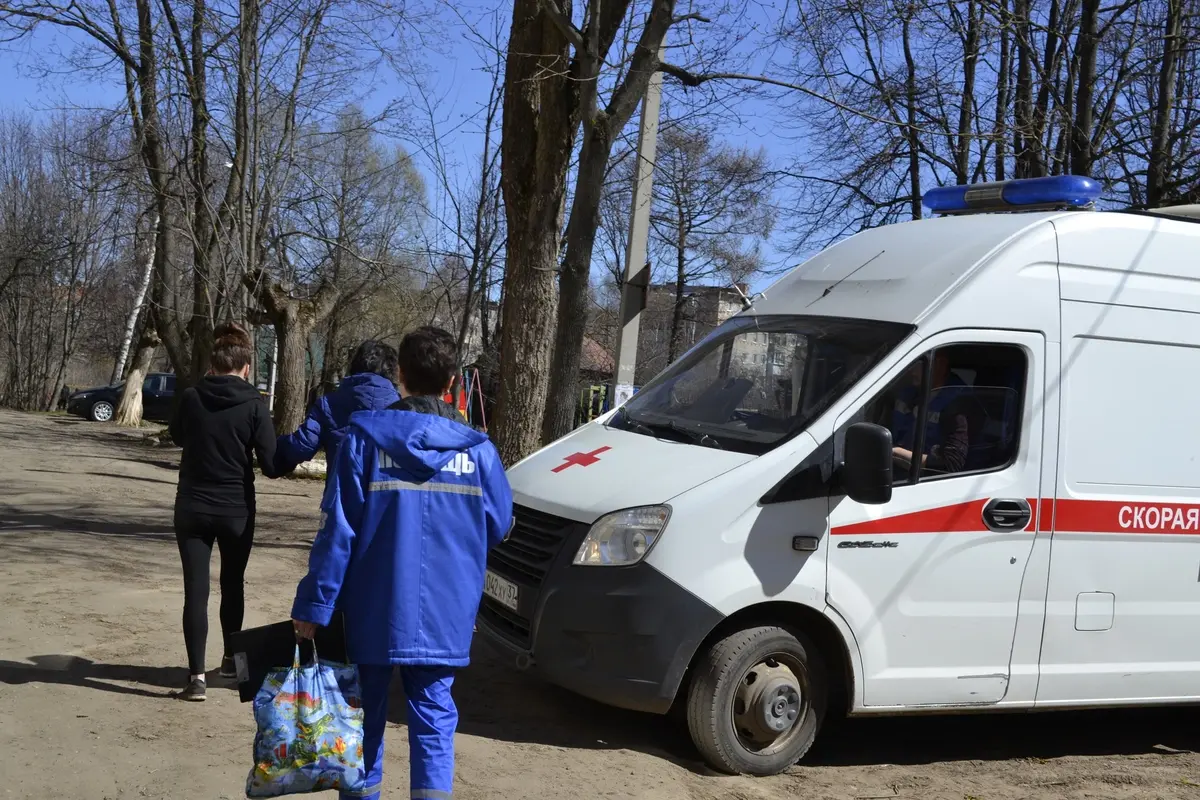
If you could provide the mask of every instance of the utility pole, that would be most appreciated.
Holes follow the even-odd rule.
[[[652,199],[652,182],[655,165],[662,82],[662,72],[655,71],[651,76],[644,96],[638,134],[629,236],[626,256],[625,277],[622,289],[616,347],[616,372],[609,405],[614,408],[624,403],[632,396],[636,370],[640,316],[646,305],[650,276],[650,265],[647,258]]]

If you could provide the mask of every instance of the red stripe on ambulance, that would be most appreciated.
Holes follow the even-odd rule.
[[[1044,499],[1039,502],[1029,499],[1031,507],[1041,510],[1025,531],[1054,531],[1068,533],[1167,534],[1200,535],[1200,504],[1190,504],[1066,499],[1060,500]],[[833,535],[847,535],[985,532],[982,515],[986,499],[966,502],[835,527],[831,531]]]
[[[1169,503],[1083,500],[1065,499],[1054,502],[1055,509],[1054,530],[1065,532],[1141,533],[1164,534],[1200,534],[1200,505]]]

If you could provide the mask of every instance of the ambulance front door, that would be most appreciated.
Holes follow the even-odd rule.
[[[926,339],[898,369],[865,392],[861,404],[838,420],[835,458],[840,458],[845,428],[862,420],[887,427],[894,435],[893,498],[884,505],[867,506],[836,495],[832,500],[827,602],[852,630],[862,661],[862,703],[868,707],[993,704],[1005,700],[1024,573],[1034,542],[1041,491],[1045,341],[1039,333],[1001,331],[958,331]]]

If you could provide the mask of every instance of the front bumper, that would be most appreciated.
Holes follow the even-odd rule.
[[[518,609],[515,613],[485,596],[477,622],[478,631],[487,641],[521,665],[564,688],[609,705],[643,712],[666,713],[671,707],[692,658],[703,640],[723,618],[720,613],[646,563],[626,567],[578,567],[570,563],[589,527],[564,520],[558,547],[553,549],[544,533],[546,517],[539,514],[544,571],[539,580],[535,570],[514,568],[513,553],[531,554],[529,531],[522,537],[522,509],[518,509],[518,525],[511,538],[489,557],[489,569],[519,585]]]

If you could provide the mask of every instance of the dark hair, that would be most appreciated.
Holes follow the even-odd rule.
[[[396,350],[386,343],[374,340],[366,340],[359,345],[351,358],[350,369],[350,374],[371,373],[378,374],[394,382],[397,377],[397,369],[398,359]]]
[[[404,386],[410,394],[422,396],[438,396],[448,387],[457,370],[457,347],[455,337],[445,330],[431,326],[425,326],[408,333],[401,341],[398,352],[400,370]]]
[[[251,363],[253,347],[251,337],[245,328],[236,323],[228,322],[217,327],[214,331],[214,345],[211,360],[214,371],[225,374],[237,372]]]

